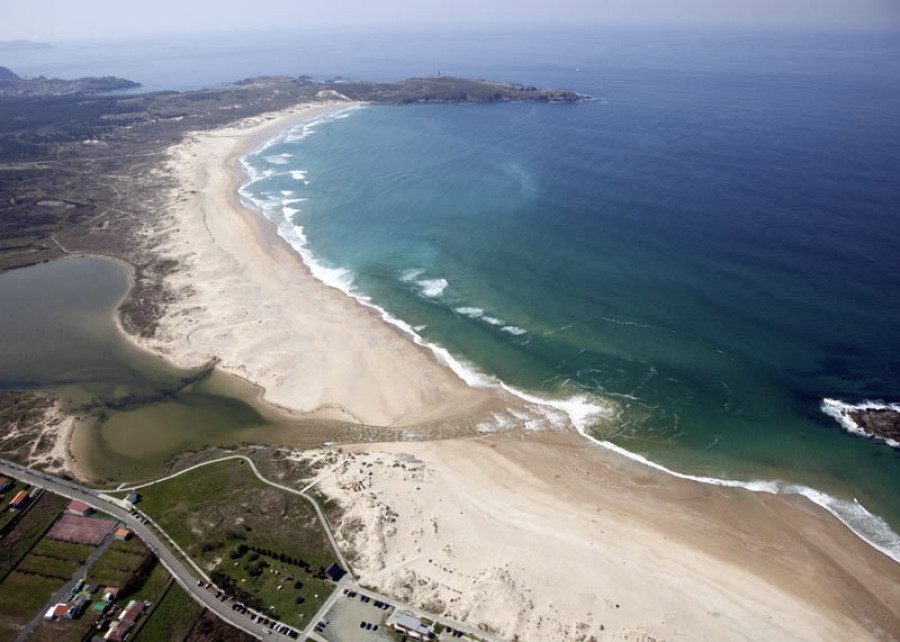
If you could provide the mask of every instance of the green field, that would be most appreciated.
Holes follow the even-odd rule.
[[[312,507],[304,498],[276,489],[259,481],[246,464],[239,461],[228,461],[200,468],[168,481],[142,489],[140,508],[153,518],[200,564],[220,563],[217,568],[234,579],[234,585],[247,593],[241,599],[256,597],[267,611],[271,606],[285,622],[301,626],[333,590],[333,583],[313,578],[306,569],[277,559],[281,554],[290,559],[302,560],[313,572],[332,563],[334,555]],[[237,547],[241,544],[272,553],[252,559],[252,551],[235,558]],[[267,560],[271,566],[264,569],[256,569],[260,560]],[[295,588],[295,582],[301,582],[301,588]]]
[[[9,574],[0,586],[0,622],[24,624],[31,620],[51,597],[53,593],[65,583],[60,579],[22,573],[17,570]]]
[[[19,564],[16,569],[17,572],[27,572],[54,577],[64,581],[70,579],[75,572],[88,558],[95,547],[90,545],[51,540],[44,538],[38,542]]]
[[[146,601],[152,604],[158,601],[163,593],[171,578],[168,572],[158,561],[154,560],[153,564],[144,575],[138,578],[133,587],[125,596],[120,596],[120,602],[133,599]]]
[[[136,537],[128,541],[114,541],[104,553],[93,565],[88,573],[87,579],[88,583],[112,587],[122,587],[141,565],[149,553],[148,549]]]
[[[27,512],[5,536],[0,547],[0,583],[12,571],[21,559],[44,534],[62,511],[67,502],[63,498],[45,493],[35,500],[34,504]]]
[[[159,640],[164,640],[172,642],[179,642],[184,640],[203,611],[202,607],[198,604],[178,585],[174,582],[143,625],[134,640],[138,642],[155,642]]]

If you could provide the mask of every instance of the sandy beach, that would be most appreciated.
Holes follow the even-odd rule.
[[[356,552],[352,562],[364,584],[518,640],[837,640],[896,639],[900,632],[900,568],[805,498],[786,498],[680,480],[617,456],[568,433],[547,431],[526,436],[503,435],[476,439],[353,446],[341,452],[304,454],[320,465],[319,490],[339,501],[345,514],[337,529],[344,549]]]
[[[374,311],[314,279],[296,255],[260,216],[243,208],[235,196],[242,179],[236,163],[241,156],[281,130],[347,104],[299,108],[223,130],[196,134],[171,151],[170,166],[182,182],[148,240],[156,252],[179,263],[167,284],[176,295],[160,324],[160,332],[143,345],[182,366],[195,366],[217,357],[222,367],[264,388],[266,401],[312,416],[403,429],[421,424],[494,428],[518,421],[506,434],[430,442],[403,441],[297,454],[314,460],[322,473],[318,488],[341,505],[345,515],[337,530],[362,582],[518,640],[630,639],[635,640],[819,640],[900,639],[900,565],[867,545],[828,513],[801,497],[778,497],[681,480],[640,465],[590,443],[571,430],[533,430],[561,424],[559,414],[540,424],[530,422],[542,413],[490,388],[473,388]]]
[[[264,388],[266,401],[301,412],[371,425],[398,426],[473,416],[495,399],[492,394],[467,387],[452,371],[438,364],[432,353],[408,340],[398,329],[385,323],[377,313],[313,278],[298,256],[257,213],[248,212],[238,201],[237,190],[244,179],[237,165],[240,157],[289,127],[349,106],[345,103],[301,105],[287,113],[255,119],[232,128],[197,134],[171,151],[170,166],[182,183],[150,241],[161,255],[179,262],[179,270],[169,278],[168,286],[176,292],[156,336],[144,345],[183,367],[195,367],[216,357],[224,370],[241,376]]]

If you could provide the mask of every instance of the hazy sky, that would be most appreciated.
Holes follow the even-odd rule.
[[[149,34],[228,31],[240,29],[350,27],[383,28],[425,25],[464,25],[469,26],[574,24],[643,25],[759,25],[779,27],[900,27],[900,0],[313,0],[73,0],[0,0],[0,39],[24,38],[41,40],[126,36]]]

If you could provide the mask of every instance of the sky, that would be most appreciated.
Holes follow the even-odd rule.
[[[381,30],[455,26],[476,27],[574,25],[708,26],[798,28],[881,28],[900,29],[900,0],[393,0],[101,0],[0,0],[0,40],[24,39],[41,40],[142,36],[175,33],[209,33],[255,29],[356,28]]]

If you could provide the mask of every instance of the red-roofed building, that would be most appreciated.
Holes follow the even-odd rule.
[[[66,512],[72,514],[82,516],[86,516],[93,512],[93,508],[85,503],[78,500],[73,500],[66,506]]]
[[[133,533],[130,529],[120,528],[115,531],[114,535],[115,539],[120,540],[129,540],[133,535]]]
[[[23,490],[16,494],[16,496],[10,501],[9,506],[10,509],[20,509],[24,507],[28,502],[30,498],[29,493]]]
[[[44,618],[47,620],[54,620],[62,618],[68,616],[69,607],[67,604],[59,603],[49,609],[45,614]]]
[[[132,601],[125,609],[120,617],[121,620],[127,620],[132,622],[136,621],[147,607],[147,603],[142,601]]]
[[[114,624],[104,636],[104,639],[108,640],[111,642],[123,642],[131,631],[134,626],[133,621],[121,620]]]
[[[6,477],[0,477],[0,493],[4,492],[9,489],[13,485],[13,481]]]

